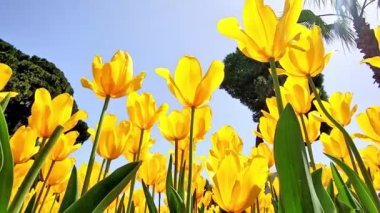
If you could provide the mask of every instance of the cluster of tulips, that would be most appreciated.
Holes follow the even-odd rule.
[[[349,124],[357,109],[351,102],[353,94],[336,92],[326,101],[321,100],[312,78],[322,72],[332,54],[325,54],[321,31],[317,26],[307,28],[297,23],[303,4],[303,0],[285,0],[283,16],[277,17],[270,6],[264,5],[263,0],[246,0],[243,12],[244,29],[235,18],[224,18],[218,24],[218,29],[223,35],[237,40],[239,49],[247,56],[258,61],[269,63],[274,86],[275,96],[266,100],[268,111],[263,111],[258,130],[254,134],[265,142],[254,146],[248,156],[242,154],[243,141],[231,126],[223,126],[211,136],[212,147],[207,157],[195,156],[196,144],[202,140],[211,127],[212,111],[208,104],[212,94],[220,85],[224,77],[224,64],[220,61],[213,61],[204,75],[199,60],[192,56],[185,56],[179,60],[173,76],[167,68],[157,68],[156,73],[166,81],[169,90],[183,106],[183,109],[169,111],[167,103],[157,106],[151,93],[137,93],[142,86],[146,73],[133,76],[133,58],[126,52],[117,50],[110,62],[104,63],[99,55],[92,62],[94,80],[80,79],[83,87],[91,89],[97,97],[105,101],[97,127],[89,130],[93,144],[88,163],[81,165],[77,171],[74,158],[69,155],[81,147],[76,142],[79,133],[71,130],[79,121],[87,118],[87,113],[81,110],[73,114],[73,97],[65,93],[52,98],[47,90],[42,88],[36,90],[27,126],[21,126],[13,135],[9,136],[3,111],[16,92],[0,92],[0,212],[156,212],[342,212],[351,211],[380,212],[380,202],[375,190],[380,190],[380,106],[373,106],[355,117],[363,133],[349,134],[344,127]],[[166,153],[151,153],[150,149],[155,142],[150,133],[155,123],[165,139],[174,145],[174,151]],[[127,96],[126,108],[130,120],[118,121],[117,116],[107,112],[110,100]],[[313,158],[312,144],[319,141],[323,144],[325,154],[332,160],[331,165],[322,165]],[[11,67],[0,63],[0,89],[4,88],[12,73]],[[109,171],[111,161],[123,156],[129,163],[113,171]],[[373,144],[359,151],[353,142],[353,138],[366,140]],[[321,122],[327,123],[332,129],[329,133],[320,133]],[[363,60],[375,66],[380,66],[380,57]],[[279,86],[278,75],[287,75],[286,81],[283,86]],[[374,33],[380,42],[380,27]],[[95,162],[96,154],[102,158],[102,162]],[[318,110],[309,112],[313,103]]]

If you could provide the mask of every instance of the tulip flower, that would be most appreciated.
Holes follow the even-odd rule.
[[[322,142],[324,148],[324,152],[335,157],[339,159],[345,159],[347,158],[349,154],[347,148],[343,134],[337,128],[333,128],[329,135],[325,134],[327,133],[322,133],[320,137],[320,141]]]
[[[189,110],[184,110],[181,112],[177,110],[172,111],[168,116],[163,116],[160,118],[159,129],[161,133],[165,138],[166,140],[171,141],[178,141],[184,139],[188,136],[190,128],[190,115]]]
[[[380,189],[380,171],[378,171],[374,174],[373,183],[375,190],[379,191]]]
[[[31,114],[28,119],[29,126],[36,131],[39,137],[45,138],[49,138],[57,126],[60,125],[64,127],[64,132],[65,132],[71,129],[76,125],[78,121],[87,118],[87,113],[79,109],[75,114],[72,115],[73,103],[74,101],[72,96],[67,93],[61,94],[57,96],[52,100],[49,92],[44,88],[40,88],[35,91],[35,100],[32,106],[31,110]]]
[[[2,63],[0,63],[0,91],[4,89],[5,85],[6,85],[11,77],[12,73],[12,69],[7,65]],[[19,93],[13,92],[0,92],[0,101],[3,100],[8,94],[10,97],[14,97]]]
[[[260,210],[258,211],[261,212],[273,213],[275,212],[274,207],[272,201],[272,195],[270,193],[266,193],[262,192],[259,194],[258,201],[258,206]],[[255,207],[256,209],[256,206]]]
[[[34,162],[34,160],[29,160],[25,162],[24,163],[16,164],[13,169],[14,173],[14,178],[13,183],[11,196],[11,200],[12,200],[18,190],[26,175],[32,166]]]
[[[102,171],[101,164],[97,162],[95,162],[93,166],[93,176],[92,174],[89,183],[89,188],[90,188],[95,185],[98,181]],[[79,184],[80,188],[82,189],[84,182],[86,174],[86,172],[88,165],[86,164],[82,164],[79,168],[78,172],[78,176]]]
[[[48,186],[53,186],[61,183],[69,179],[71,172],[71,170],[75,163],[75,159],[73,158],[67,158],[61,161],[50,161],[46,162],[44,166],[42,168],[42,172],[44,179],[47,183]],[[54,165],[50,173],[47,178],[47,176],[48,172],[53,162],[54,162]]]
[[[311,143],[313,143],[318,137],[320,133],[320,129],[321,123],[320,119],[318,117],[318,113],[315,111],[313,111],[308,113],[308,116],[304,115],[302,115],[305,123],[308,140],[306,140],[305,131],[302,127],[301,129],[304,142],[308,141]],[[301,118],[302,117],[298,116],[300,123],[302,123]]]
[[[268,143],[273,144],[274,144],[274,139],[276,127],[278,119],[279,118],[275,118],[272,114],[268,114],[261,117],[260,116],[259,123],[259,133],[258,131],[254,131],[254,133],[256,136],[261,138]]]
[[[380,119],[379,121],[380,115],[380,107],[378,106],[373,106],[366,109],[365,113],[360,113],[357,117],[357,122],[359,126],[364,133],[364,134],[357,133],[355,136],[363,139],[373,141],[379,144],[380,144]]]
[[[376,57],[367,58],[361,61],[363,63],[368,63],[373,66],[379,68],[380,68],[380,56],[374,56]],[[374,34],[378,44],[378,48],[380,51],[380,26],[379,26],[374,29]]]
[[[260,156],[266,158],[268,161],[268,168],[271,168],[274,164],[275,163],[274,159],[274,155],[270,148],[269,147],[266,143],[260,143],[257,147],[253,147],[252,151],[251,152],[251,157],[253,158],[257,156]]]
[[[69,154],[70,154],[75,151],[81,147],[81,144],[75,144],[76,140],[79,135],[79,132],[75,131],[71,131],[69,132],[61,135],[58,140],[50,154],[50,159],[56,161],[61,161],[67,158]]]
[[[288,76],[301,77],[305,78],[310,77],[314,77],[322,72],[322,71],[328,62],[332,54],[331,52],[325,55],[323,41],[320,28],[315,25],[311,29],[305,28],[307,27],[302,27],[302,32],[299,40],[293,43],[294,48],[289,48],[284,56],[279,60],[280,64],[283,68]]]
[[[303,0],[286,0],[284,5],[283,14],[280,18],[278,18],[272,8],[264,4],[264,0],[246,0],[244,5],[243,14],[243,24],[246,29],[242,29],[239,25],[239,21],[235,18],[225,18],[219,21],[218,25],[218,29],[220,33],[237,41],[239,49],[248,57],[261,62],[268,62],[271,60],[277,61],[283,57],[290,41],[294,39],[297,35],[299,26],[297,22],[303,6]]]
[[[134,191],[133,195],[133,199],[134,207],[135,207],[134,212],[139,213],[144,213],[146,211],[145,206],[146,206],[146,202],[145,195],[143,189],[139,189],[139,190]]]
[[[205,106],[196,110],[196,111],[194,114],[194,123],[193,134],[193,138],[195,142],[198,142],[204,139],[205,134],[211,129],[212,112],[210,107],[209,106]],[[190,112],[190,108],[186,108],[185,110],[188,110],[189,114]]]
[[[307,79],[296,78],[292,77],[288,77],[284,84],[283,88],[282,88],[284,92],[283,93],[286,99],[292,106],[294,110],[297,114],[304,114],[310,111],[312,101],[314,97],[314,94],[310,94],[310,91]]]
[[[13,136],[10,139],[10,144],[12,152],[14,163],[17,164],[23,163],[28,161],[32,156],[38,152],[39,148],[39,147],[35,145],[37,141],[37,134],[33,129],[29,127],[21,126],[21,127],[17,129]]]
[[[108,97],[113,98],[117,98],[125,96],[132,92],[137,90],[141,88],[142,82],[146,75],[144,72],[139,74],[137,77],[133,78],[133,62],[131,56],[127,52],[119,50],[113,56],[110,62],[105,64],[102,62],[102,58],[98,55],[94,57],[92,65],[94,81],[92,82],[85,78],[81,78],[81,82],[83,87],[91,89],[95,93],[97,97],[102,98]]]
[[[129,95],[126,105],[129,116],[132,123],[138,127],[143,130],[149,130],[160,117],[167,112],[169,107],[166,103],[157,108],[154,98],[151,94],[147,93],[143,93],[142,95],[139,95],[135,92]]]
[[[371,145],[369,146],[368,146],[364,149],[360,151],[360,153],[366,166],[367,169],[368,167],[370,171],[373,176],[378,170],[379,172],[380,162],[380,151],[377,146]]]
[[[166,156],[158,153],[154,154],[153,154],[145,159],[142,163],[139,169],[137,174],[139,178],[143,180],[146,185],[151,186],[157,185],[165,180],[166,176],[167,161]]]
[[[167,81],[167,84],[170,91],[178,100],[183,106],[195,108],[200,107],[208,103],[211,98],[212,93],[219,87],[223,80],[224,76],[224,65],[221,61],[215,60],[211,64],[206,74],[202,77],[202,71],[201,66],[199,62],[195,57],[191,56],[185,56],[180,59],[176,68],[174,78],[170,75],[170,71],[166,68],[157,68],[156,71],[157,74]]]
[[[136,156],[137,156],[140,138],[141,131],[140,128],[132,124],[131,131],[126,142],[126,146],[124,152],[124,156],[128,161],[133,162]],[[141,146],[140,155],[140,159],[143,160],[148,156],[149,151],[151,147],[155,142],[155,139],[151,138],[150,132],[148,131],[144,131],[144,135]]]
[[[223,209],[228,212],[240,212],[251,206],[258,196],[261,191],[264,190],[265,183],[268,175],[268,163],[266,159],[262,157],[255,157],[244,165],[240,160],[238,154],[231,152],[221,160],[219,167],[215,172],[215,174],[212,178],[214,185],[212,190],[214,194],[213,197],[214,201]]]

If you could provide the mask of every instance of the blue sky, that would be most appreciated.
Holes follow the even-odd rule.
[[[215,26],[222,17],[233,16],[240,18],[244,0],[195,0],[191,1],[157,0],[129,1],[125,0],[103,1],[98,0],[68,1],[59,1],[37,0],[32,1],[2,0],[0,4],[0,37],[27,54],[42,57],[56,64],[65,74],[75,91],[75,97],[79,106],[90,114],[88,124],[93,127],[97,120],[103,103],[89,90],[81,87],[79,79],[83,76],[92,79],[91,63],[94,55],[99,54],[103,57],[103,61],[108,61],[116,50],[127,50],[134,60],[134,73],[148,72],[141,91],[153,93],[158,104],[169,102],[171,110],[182,107],[168,91],[165,82],[154,73],[154,69],[161,66],[168,67],[172,72],[181,56],[188,54],[196,56],[200,61],[205,72],[213,59],[222,60],[229,53],[235,51],[236,43],[218,33]],[[372,73],[366,65],[359,65],[362,55],[357,51],[345,52],[339,43],[326,46],[326,50],[337,50],[324,72],[325,76],[325,87],[329,94],[335,91],[350,91],[354,93],[353,102],[359,105],[359,112],[364,111],[368,106],[380,104],[379,89],[372,82]],[[237,100],[232,99],[225,91],[216,91],[210,103],[213,110],[213,126],[210,133],[217,131],[220,127],[226,124],[232,125],[245,142],[245,153],[249,152],[255,141],[252,131],[256,126],[251,119],[251,112]],[[125,98],[110,101],[108,112],[118,115],[120,119],[126,119]],[[157,140],[152,150],[165,152],[172,147],[159,134],[155,126],[153,135]],[[79,163],[87,161],[91,143],[87,143],[74,155]],[[205,155],[212,144],[208,137],[198,145],[198,153]],[[272,1],[266,2],[274,7],[277,12],[281,12],[283,1]],[[372,10],[370,18],[372,26],[378,23],[375,10]],[[353,131],[359,131],[354,119],[349,128]],[[322,147],[315,145],[315,149],[320,151]],[[113,167],[124,161],[120,160]]]

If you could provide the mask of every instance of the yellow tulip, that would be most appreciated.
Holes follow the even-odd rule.
[[[329,135],[325,134],[327,133],[322,133],[320,137],[320,141],[322,142],[324,148],[324,152],[335,157],[339,159],[344,159],[348,156],[348,152],[344,137],[340,130],[334,127]]]
[[[307,134],[309,142],[312,143],[317,139],[320,133],[321,122],[320,119],[317,118],[318,115],[316,111],[311,111],[313,112],[308,113],[308,116],[304,115],[302,115],[304,120],[307,131]],[[304,129],[302,128],[301,128],[303,139],[305,142],[307,141],[305,135]],[[299,115],[298,117],[300,125],[301,123],[301,119]]]
[[[321,31],[318,26],[314,25],[311,29],[307,29],[306,27],[302,27],[302,32],[299,40],[294,43],[295,48],[289,48],[283,58],[279,61],[281,66],[284,68],[286,74],[290,76],[301,77],[314,77],[322,72],[329,60],[332,55],[332,53],[325,54],[323,41]]]
[[[135,212],[138,213],[144,213],[145,211],[145,206],[146,202],[145,195],[143,189],[137,189],[139,190],[134,190],[133,195],[133,201],[135,208]]]
[[[54,161],[54,164],[49,176],[48,176],[46,181],[48,186],[52,186],[57,185],[69,179],[71,172],[71,170],[75,163],[75,159],[73,158],[67,158],[61,161]],[[50,161],[45,162],[44,166],[42,168],[42,174],[45,180],[47,175],[53,161],[48,160]]]
[[[103,158],[107,160],[113,160],[117,158],[123,154],[127,145],[127,141],[131,131],[132,125],[130,121],[123,121],[117,124],[117,117],[112,114],[106,114],[104,117],[103,125],[100,131],[99,143],[97,149],[97,153]],[[92,137],[93,141],[95,137],[95,132],[92,128],[88,130]]]
[[[238,154],[230,152],[230,154],[225,156],[221,161],[219,167],[215,172],[215,174],[212,178],[214,183],[213,188],[213,199],[221,208],[228,212],[240,212],[252,205],[252,204],[256,199],[261,191],[264,190],[265,183],[268,175],[268,163],[266,159],[262,157],[257,157],[248,162],[244,165],[240,160]]]
[[[102,62],[102,58],[98,55],[94,57],[92,65],[94,82],[92,82],[85,78],[81,78],[81,83],[83,87],[91,89],[95,93],[97,97],[102,98],[108,97],[113,98],[117,98],[125,96],[132,92],[137,90],[141,88],[143,79],[145,78],[146,74],[143,72],[134,78],[133,77],[133,62],[131,56],[127,52],[119,50],[113,56],[110,62],[105,64]]]
[[[27,173],[30,169],[34,162],[34,160],[28,160],[28,161],[24,163],[16,164],[13,169],[14,171],[13,185],[12,187],[11,200],[13,199],[25,177]]]
[[[214,60],[210,66],[206,74],[202,77],[202,71],[201,66],[199,62],[195,57],[191,56],[185,56],[180,59],[176,68],[174,78],[170,75],[170,71],[166,68],[157,68],[156,73],[167,81],[167,84],[170,91],[178,100],[182,105],[189,107],[200,107],[208,103],[211,98],[212,93],[219,87],[223,80],[224,76],[224,64],[220,61]]]
[[[76,125],[78,121],[87,118],[87,113],[79,109],[75,114],[72,115],[73,104],[74,100],[72,96],[67,93],[61,94],[57,96],[52,100],[49,92],[44,88],[40,88],[35,91],[35,100],[32,106],[31,110],[31,114],[28,119],[30,127],[34,129],[37,133],[39,137],[45,138],[49,138],[55,129],[58,125],[62,125],[64,128],[64,132],[65,132],[71,129]]]
[[[194,121],[193,138],[195,142],[198,142],[204,139],[205,134],[211,129],[212,111],[210,107],[209,106],[205,106],[196,110],[194,114]],[[184,109],[189,111],[190,114],[190,108],[189,108]]]
[[[359,151],[367,168],[369,168],[370,171],[373,176],[378,170],[379,172],[380,162],[380,151],[377,146],[371,145],[369,146],[368,146],[364,149]]]
[[[380,114],[380,107],[378,106],[373,106],[368,108],[367,108],[365,112],[364,113],[360,113],[357,117],[357,122],[359,126],[364,133],[364,134],[357,133],[355,136],[363,139],[373,141],[379,144],[380,144],[380,120],[379,122]]]
[[[188,136],[190,128],[190,117],[189,110],[184,110],[181,112],[177,110],[172,111],[166,118],[166,116],[162,116],[159,123],[159,129],[161,133],[165,138],[166,140],[171,141],[178,141],[184,139]]]
[[[271,60],[277,61],[282,58],[290,41],[294,39],[298,32],[299,25],[297,23],[300,14],[303,6],[303,0],[286,0],[284,5],[283,14],[280,18],[278,18],[272,8],[264,4],[264,0],[246,0],[243,11],[243,24],[245,28],[244,31],[239,25],[239,21],[235,18],[226,18],[219,21],[218,25],[218,29],[220,33],[237,41],[239,49],[248,57],[261,62],[268,62]]]
[[[354,105],[351,109],[352,93],[348,92],[347,93],[335,92],[329,98],[328,102],[324,101],[322,101],[322,102],[329,114],[333,116],[337,122],[339,122],[341,125],[346,126],[351,122],[351,118],[356,111],[357,109],[357,105]],[[324,121],[332,127],[336,127],[334,125],[327,117],[323,112],[320,107],[319,104],[314,101],[314,104],[318,110],[322,117],[323,122]]]
[[[11,77],[12,73],[12,69],[7,65],[2,63],[0,63],[0,91],[4,89],[5,85],[6,85]],[[13,92],[0,92],[0,101],[3,100],[8,94],[10,97],[14,97],[19,93]]]
[[[308,83],[307,79],[296,78],[288,77],[285,83],[284,82],[283,92],[282,92],[287,100],[292,106],[294,110],[297,114],[304,114],[310,111],[312,101],[314,97],[314,94],[310,94],[309,86]]]
[[[254,133],[256,136],[261,138],[268,143],[273,144],[274,144],[274,139],[276,127],[278,119],[279,118],[275,118],[272,114],[268,114],[261,117],[260,116],[259,123],[259,133],[258,131],[254,131]]]
[[[131,131],[126,142],[126,147],[123,154],[126,159],[131,162],[134,161],[134,157],[137,155],[140,138],[141,131],[140,128],[132,124]],[[144,131],[143,141],[142,141],[140,153],[140,160],[144,160],[148,155],[149,151],[151,147],[155,142],[155,139],[151,138],[150,132],[148,131]]]
[[[142,95],[138,95],[135,91],[128,96],[126,105],[129,116],[132,123],[141,129],[145,130],[149,130],[159,118],[167,112],[169,108],[168,104],[164,103],[158,109],[157,107],[154,98],[151,94],[147,93],[143,93]]]
[[[257,147],[253,147],[252,151],[251,152],[251,157],[253,158],[259,156],[266,158],[268,161],[268,168],[271,168],[274,164],[275,163],[274,159],[274,155],[270,148],[269,147],[266,143],[260,143]]]
[[[79,135],[79,132],[75,131],[71,131],[69,132],[61,135],[50,153],[50,159],[56,161],[60,161],[65,159],[69,156],[68,155],[75,151],[81,147],[81,144],[75,144],[76,140]]]
[[[274,207],[272,203],[272,195],[269,193],[261,192],[259,195],[258,200],[259,212],[272,213],[274,213]]]
[[[332,172],[330,167],[322,164],[321,163],[317,163],[316,165],[316,169],[318,169],[322,168],[322,185],[325,187],[327,187],[330,182],[331,179],[332,181]],[[310,166],[310,172],[313,172],[313,170]]]
[[[376,57],[367,58],[361,61],[361,63],[368,63],[373,66],[379,68],[380,68],[380,56],[374,56]],[[378,48],[380,51],[380,26],[379,26],[374,29],[374,34],[376,38],[378,44]]]
[[[100,177],[101,169],[101,163],[95,162],[93,166],[93,170],[89,183],[89,189],[93,186],[98,182],[98,178]],[[83,185],[86,173],[86,172],[88,165],[86,164],[82,164],[79,168],[78,173],[78,177],[80,189],[81,192]]]
[[[39,148],[36,144],[37,138],[37,134],[33,129],[29,127],[21,126],[21,127],[17,129],[13,136],[10,139],[10,144],[12,152],[14,163],[17,164],[23,163],[28,161],[32,156],[38,152]]]
[[[146,185],[151,186],[158,184],[164,180],[165,180],[166,176],[166,170],[167,166],[166,163],[167,161],[166,156],[158,153],[151,155],[145,159],[143,161],[139,169],[137,174],[139,178],[143,180]]]

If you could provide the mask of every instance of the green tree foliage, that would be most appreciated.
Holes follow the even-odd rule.
[[[52,63],[45,59],[34,56],[28,56],[10,44],[0,39],[0,62],[8,65],[13,69],[13,74],[5,89],[7,91],[14,91],[19,93],[19,95],[11,99],[5,112],[9,128],[10,134],[13,134],[16,129],[22,125],[27,125],[27,120],[30,114],[31,107],[34,100],[34,91],[39,88],[44,87],[50,92],[53,97],[66,92],[72,95],[74,93],[73,89],[61,70],[60,70]],[[76,141],[81,143],[88,139],[89,135],[87,132],[88,125],[81,120],[73,129],[81,133]],[[78,109],[76,102],[74,100],[73,113],[79,110]]]

